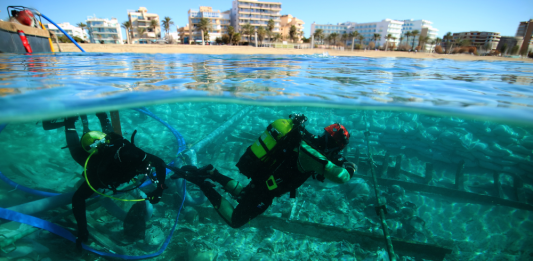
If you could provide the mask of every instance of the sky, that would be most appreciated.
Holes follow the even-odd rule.
[[[380,21],[387,18],[400,20],[409,19],[423,19],[433,22],[433,27],[438,29],[438,36],[441,37],[448,32],[481,31],[500,32],[502,36],[514,36],[520,22],[533,19],[533,0],[446,0],[442,1],[426,0],[337,0],[328,1],[308,0],[270,0],[282,3],[282,14],[290,14],[304,21],[304,36],[309,37],[311,25],[314,21],[318,24],[330,23],[334,24],[348,21],[360,23]],[[188,22],[187,13],[188,9],[197,9],[201,6],[211,6],[215,10],[225,11],[230,9],[232,0],[201,0],[194,3],[186,1],[172,0],[106,0],[73,1],[59,0],[50,1],[38,0],[0,0],[0,19],[7,19],[6,7],[10,5],[18,5],[35,8],[57,23],[67,22],[74,24],[85,21],[87,17],[95,15],[99,18],[117,18],[121,23],[127,20],[127,10],[136,10],[140,7],[146,7],[149,13],[159,14],[160,19],[167,16],[176,24],[171,28],[171,32],[177,32],[177,26],[185,26]]]

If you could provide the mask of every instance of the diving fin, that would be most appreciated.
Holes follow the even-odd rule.
[[[51,130],[60,128],[65,126],[64,121],[64,119],[53,119],[55,120],[51,120],[43,121],[42,124],[44,130]]]

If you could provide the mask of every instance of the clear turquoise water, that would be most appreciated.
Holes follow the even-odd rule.
[[[426,163],[433,163],[434,175],[430,185],[440,188],[453,188],[458,162],[465,160],[465,191],[497,197],[494,187],[494,173],[499,173],[502,185],[502,198],[511,201],[519,201],[515,189],[515,180],[523,180],[526,205],[533,203],[533,150],[532,105],[533,65],[529,63],[507,62],[469,62],[396,58],[373,59],[352,57],[304,56],[172,55],[166,54],[92,54],[33,55],[0,55],[0,122],[9,123],[0,134],[0,172],[19,184],[36,189],[61,193],[74,191],[81,180],[81,169],[62,148],[65,144],[64,129],[43,131],[40,120],[88,113],[90,128],[99,129],[95,111],[119,110],[125,138],[137,129],[136,144],[168,162],[175,159],[178,144],[170,131],[153,119],[132,109],[144,106],[181,133],[189,146],[201,140],[241,109],[252,107],[250,111],[197,154],[199,165],[213,164],[223,173],[245,184],[249,182],[234,166],[242,153],[272,121],[296,112],[303,113],[310,119],[307,128],[314,133],[320,133],[323,127],[335,122],[343,123],[353,136],[344,154],[351,160],[355,160],[357,149],[363,157],[367,150],[363,132],[370,131],[370,146],[380,171],[385,154],[390,155],[389,170],[383,177],[392,178],[397,155],[402,155],[400,180],[420,184],[426,172]],[[393,238],[441,246],[452,250],[445,260],[530,260],[533,238],[532,211],[506,206],[476,203],[469,199],[409,190],[402,187],[379,186],[390,213],[387,221]],[[240,229],[228,228],[207,203],[201,208],[187,206],[168,249],[157,260],[382,260],[384,244],[355,244],[344,236],[317,236],[307,231],[293,232],[278,224],[266,224],[259,219]],[[381,230],[377,216],[372,210],[375,200],[372,183],[355,177],[347,185],[309,181],[300,188],[295,203],[287,197],[279,198],[263,216],[305,223],[312,227],[322,225],[380,236]],[[151,238],[127,243],[121,233],[122,223],[97,204],[88,210],[94,234],[112,240],[92,239],[94,248],[133,255],[139,255],[154,252],[168,232],[178,206],[175,183],[156,208],[148,225]],[[35,232],[16,242],[18,250],[1,256],[16,260],[77,260],[73,244],[50,233]],[[0,182],[0,207],[11,207],[37,198]],[[68,206],[39,214],[44,220],[69,211]],[[75,226],[71,215],[55,223],[72,230]],[[13,223],[0,225],[0,235],[20,228]],[[362,159],[358,175],[369,175],[367,164]],[[131,204],[118,204],[126,212]],[[78,120],[77,127],[81,135],[81,124]],[[91,254],[85,260],[98,258]],[[192,193],[199,193],[191,184]]]

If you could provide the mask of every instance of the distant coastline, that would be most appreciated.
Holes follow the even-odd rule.
[[[376,58],[381,57],[425,58],[426,59],[448,59],[470,61],[480,60],[491,61],[517,61],[533,63],[533,59],[529,58],[513,58],[490,56],[477,56],[466,54],[452,54],[420,53],[393,51],[377,51],[369,50],[365,51],[359,50],[353,51],[344,51],[328,49],[292,49],[270,48],[259,48],[247,46],[211,46],[189,45],[131,44],[118,45],[104,44],[79,44],[88,52],[119,53],[177,53],[200,54],[236,54],[249,55],[260,54],[283,55],[308,55],[327,52],[332,56],[355,56]],[[81,52],[73,43],[64,43],[60,45],[63,52]]]

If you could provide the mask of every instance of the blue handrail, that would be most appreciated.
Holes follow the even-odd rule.
[[[59,26],[54,22],[43,14],[41,12],[40,15],[51,23],[55,26],[66,36],[83,52],[85,52],[85,50],[79,45],[78,44],[74,39]]]

